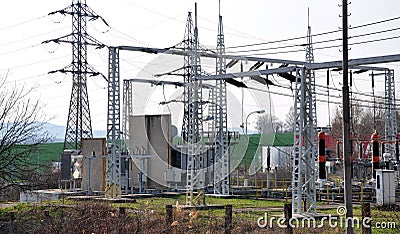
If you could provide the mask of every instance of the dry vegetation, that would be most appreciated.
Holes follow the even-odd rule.
[[[16,233],[211,233],[225,233],[225,210],[184,210],[179,202],[183,203],[184,195],[172,198],[148,198],[140,199],[135,203],[114,204],[90,201],[78,202],[68,200],[38,204],[21,204],[11,207],[0,209],[0,233],[10,233],[10,214],[14,215],[12,230]],[[273,228],[260,228],[257,224],[257,218],[268,212],[269,217],[282,214],[284,201],[271,201],[248,199],[221,199],[209,198],[215,204],[233,204],[232,227],[232,233],[285,233],[285,229],[279,228],[275,223]],[[400,223],[399,207],[382,209],[371,207],[371,214],[374,222],[388,220],[396,222],[396,229],[373,230],[373,233],[399,233]],[[311,229],[295,228],[293,233],[344,233],[343,228],[332,228],[324,227]],[[173,209],[171,224],[166,222],[165,204],[175,204],[177,208]],[[335,214],[336,208],[320,210],[326,213]],[[357,217],[361,217],[361,209],[357,206],[354,211]],[[357,229],[355,233],[361,233],[361,229]]]

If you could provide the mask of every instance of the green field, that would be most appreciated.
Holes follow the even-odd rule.
[[[30,156],[30,160],[35,163],[47,165],[51,165],[51,162],[59,161],[63,150],[64,143],[62,142],[56,142],[54,143],[48,143],[42,144],[37,146],[37,150]]]

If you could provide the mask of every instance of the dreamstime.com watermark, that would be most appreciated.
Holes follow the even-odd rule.
[[[289,225],[293,228],[321,228],[325,227],[336,228],[346,228],[348,224],[355,228],[360,228],[360,227],[376,229],[396,229],[396,223],[387,221],[377,222],[372,223],[372,219],[369,217],[362,218],[354,217],[345,218],[346,210],[346,206],[339,206],[336,211],[337,211],[337,216],[330,215],[324,216],[320,218],[310,217],[292,217],[287,224],[285,217],[275,217],[277,216],[268,217],[267,213],[264,214],[264,216],[258,218],[257,223],[260,228],[273,228],[275,224],[280,228],[287,228],[287,225]]]

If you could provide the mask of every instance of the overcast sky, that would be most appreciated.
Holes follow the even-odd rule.
[[[71,86],[71,75],[56,74],[48,75],[49,71],[60,69],[71,63],[71,46],[67,44],[53,44],[41,45],[42,41],[60,37],[71,32],[71,16],[54,15],[49,18],[48,13],[62,9],[71,4],[71,0],[40,0],[36,1],[14,0],[2,2],[0,13],[0,77],[7,77],[7,85],[35,87],[32,98],[39,98],[45,105],[44,109],[53,124],[66,125]],[[284,0],[276,1],[254,0],[245,1],[233,0],[222,0],[221,13],[224,21],[225,41],[228,52],[244,51],[236,54],[253,55],[263,57],[304,61],[305,51],[291,52],[286,51],[304,50],[303,46],[293,46],[307,43],[305,39],[238,49],[230,47],[305,36],[307,32],[308,8],[310,9],[310,23],[313,34],[337,30],[341,25],[341,9],[338,5],[342,1],[300,0]],[[88,0],[87,4],[107,21],[111,28],[106,27],[101,21],[92,21],[88,23],[88,32],[104,44],[112,46],[126,45],[155,47],[162,48],[172,46],[180,42],[183,38],[188,11],[194,11],[194,1],[182,0],[149,0],[143,1],[125,0],[103,1]],[[350,43],[359,43],[351,46],[350,58],[368,57],[400,53],[400,39],[394,39],[365,43],[369,41],[400,36],[400,19],[388,22],[350,30]],[[182,58],[171,56],[159,56],[123,51],[121,55],[121,79],[140,77],[151,77],[155,74],[175,69],[182,65]],[[353,0],[349,8],[349,23],[353,27],[400,16],[400,2],[396,0]],[[268,109],[271,103],[274,115],[283,120],[293,102],[291,97],[272,94],[270,104],[268,92],[251,92],[244,91],[244,117],[253,110]],[[218,0],[198,0],[198,19],[200,43],[210,48],[216,47],[218,12]],[[101,77],[89,77],[88,88],[93,129],[106,129],[107,98],[106,83]],[[142,114],[143,109],[137,108],[142,104],[150,113],[159,112],[177,111],[181,108],[180,104],[159,107],[158,102],[164,99],[161,88],[152,90],[156,97],[148,97],[144,86],[137,86],[134,96],[136,114]],[[333,41],[329,43],[315,43],[315,62],[341,60],[340,41]],[[241,112],[241,90],[230,87],[229,123],[231,127],[237,127],[244,121]],[[107,75],[107,49],[98,50],[94,48],[89,48],[89,64],[104,74]],[[367,72],[353,77],[356,81],[352,91],[365,93],[372,92],[370,78]],[[321,127],[328,124],[328,108],[326,102],[318,102],[318,122]],[[181,90],[167,87],[164,93],[166,100],[180,97]],[[340,32],[312,38],[316,42],[341,38]],[[333,71],[330,86],[340,88],[341,75]],[[317,84],[326,85],[326,71],[319,71],[317,75]],[[375,92],[381,95],[384,89],[383,77],[378,77]],[[395,69],[395,78],[399,72],[399,63],[378,65]],[[278,77],[270,78],[285,87],[291,87],[288,82]],[[339,91],[331,91],[331,101],[340,102]],[[205,61],[204,69],[213,72],[213,61]],[[271,87],[271,91],[290,94],[291,90]],[[250,86],[266,90],[267,88],[245,79]],[[321,88],[320,92],[319,100],[326,100],[326,92]],[[255,118],[250,120],[249,129],[254,128]],[[382,32],[367,36],[359,36],[374,32]],[[180,114],[172,118],[178,123]],[[331,110],[337,105],[330,103]],[[243,64],[248,69],[252,64]],[[336,46],[329,49],[318,48]],[[391,32],[381,33],[387,29]]]

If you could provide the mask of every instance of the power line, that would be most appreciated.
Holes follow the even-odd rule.
[[[376,109],[385,109],[384,104],[384,102],[376,102],[360,99],[352,99],[358,101],[359,101],[363,103],[368,103],[372,105],[369,105],[357,104],[357,106],[366,108],[370,108],[375,106]],[[283,93],[275,92],[263,89],[251,87],[247,87],[247,89],[263,92],[267,93],[269,92],[276,95],[290,97],[295,97],[292,95]],[[342,103],[337,101],[330,101],[322,99],[317,99],[318,102],[330,103],[333,104],[342,105]],[[395,108],[396,111],[400,111],[400,108]],[[321,95],[324,96],[328,96],[326,95]]]
[[[319,87],[331,90],[340,91],[341,91],[341,89],[332,87],[329,87],[322,85],[315,84],[316,87]],[[372,97],[375,97],[372,95],[373,94],[369,94],[364,92],[363,93],[359,92],[354,92],[354,91],[351,93],[364,96]],[[384,97],[383,96],[379,96],[375,95],[375,96],[376,97],[381,98],[383,99]]]
[[[298,36],[300,37],[295,37],[287,39],[284,39],[266,42],[249,44],[244,45],[240,45],[236,46],[226,47],[226,49],[230,49],[247,47],[263,45],[271,44],[275,43],[286,42],[295,40],[304,39],[308,37],[306,36]],[[378,21],[370,23],[364,24],[357,26],[349,28],[351,29],[356,29],[369,26],[396,20],[400,19],[400,17],[393,17],[395,18],[391,18],[384,20]],[[337,33],[342,31],[341,29],[337,29],[339,30],[335,30],[321,33],[315,34],[313,34],[312,37],[314,38],[318,36],[326,35],[334,33]]]
[[[5,70],[12,70],[21,68],[30,66],[44,63],[51,61],[56,60],[70,56],[68,55],[63,55],[65,56],[60,56],[55,58],[43,60],[30,63],[26,64],[19,65],[12,67],[11,67],[4,69],[0,69],[0,71]]]
[[[367,100],[363,99],[353,98],[354,101],[356,101],[364,103],[369,103],[374,105],[372,106],[376,106],[376,105],[380,106],[385,105],[384,101],[376,102],[378,101]],[[282,93],[270,91],[269,89],[267,90],[252,87],[248,87],[248,89],[264,92],[270,92],[277,95],[289,97],[294,97],[293,95]],[[328,97],[340,99],[341,97],[342,96],[330,95]],[[326,97],[329,95],[322,93],[315,93],[319,96],[323,96]],[[379,99],[383,100],[386,98],[384,97],[375,95],[375,98],[379,98]],[[291,90],[291,88],[290,87],[280,86],[281,88]],[[317,101],[322,102],[328,102],[327,100],[317,99]],[[359,95],[369,96],[371,97],[373,96],[369,95],[363,93],[359,93]],[[336,104],[340,104],[342,103],[338,102],[329,101],[331,103]],[[327,88],[329,89],[337,90],[338,91],[342,91],[336,88]],[[328,87],[317,85],[320,87],[326,88]],[[371,107],[369,106],[361,105],[363,106],[361,107]],[[384,109],[384,107],[379,108],[382,109]]]
[[[224,29],[228,29],[238,33],[240,34],[228,33],[230,32],[224,32],[225,35],[229,35],[238,37],[243,38],[252,39],[263,40],[262,38],[258,38],[258,37],[247,34],[234,29],[234,28],[224,26]],[[200,18],[211,23],[215,23],[216,25],[216,22],[200,16],[198,17]],[[206,29],[212,31],[217,31],[215,30],[203,27],[199,27],[199,28]]]
[[[2,46],[6,46],[17,43],[24,41],[25,41],[35,38],[45,35],[59,31],[63,30],[67,28],[70,28],[68,27],[64,27],[59,29],[58,29],[48,32],[40,34],[35,35],[30,37],[25,38],[13,41],[2,44],[0,44],[0,48]]]
[[[29,23],[34,21],[39,20],[43,18],[47,17],[47,15],[45,15],[35,18],[29,20],[23,21],[19,23],[12,25],[6,27],[0,28],[0,31],[6,30],[16,27]]]
[[[273,41],[258,43],[243,45],[234,46],[228,47],[225,49],[230,49],[239,48],[255,46],[271,44],[285,42],[296,40],[303,39],[307,38],[307,36],[300,36],[298,37],[297,37],[286,39],[277,40]],[[330,34],[342,31],[340,30],[333,30],[335,31],[324,32],[326,33],[321,33],[313,35],[313,37],[318,36]]]
[[[111,29],[118,33],[120,33],[120,34],[125,36],[130,39],[131,39],[131,41],[138,43],[139,43],[146,46],[150,46],[150,45],[133,37],[125,33],[124,33],[113,27],[109,26],[110,28]],[[119,37],[114,34],[112,34],[108,32],[108,34],[109,34],[117,37]],[[125,39],[121,37],[118,38],[126,40],[126,37]]]
[[[36,44],[29,46],[17,49],[7,52],[3,53],[0,54],[0,56],[5,55],[6,55],[18,52],[24,50],[36,47],[41,45],[41,43],[37,44]]]
[[[241,53],[246,52],[261,51],[265,51],[272,50],[289,48],[296,47],[301,47],[308,46],[305,44],[296,44],[292,45],[287,45],[275,47],[265,48],[256,49],[246,50],[233,51],[229,53]],[[362,37],[379,34],[384,33],[391,32],[395,31],[400,30],[400,28],[396,27],[398,28],[392,28],[390,29],[377,31],[369,33],[361,34],[354,36],[349,37],[349,39]],[[321,41],[313,42],[313,45],[331,42],[339,41],[343,40],[341,38],[337,38],[335,39],[330,39]]]
[[[395,17],[387,19],[374,22],[360,25],[359,26],[351,27],[350,25],[349,29],[354,29],[370,26],[374,25],[388,22],[400,19],[400,15],[399,17]]]
[[[41,77],[49,74],[47,73],[41,73],[43,74],[34,75],[26,77],[20,79],[7,82],[5,82],[5,84],[9,84],[19,82],[25,80],[36,78]]]
[[[242,56],[254,56],[265,55],[280,54],[295,53],[300,52],[304,52],[304,49],[300,49],[296,50],[282,51],[276,52],[260,53],[246,54]],[[376,42],[384,41],[388,40],[399,39],[400,37],[400,36],[392,36],[394,37],[389,37],[371,40],[363,41],[359,42],[349,43],[350,46],[355,45],[366,44]],[[321,50],[335,48],[341,47],[343,45],[333,45],[329,46],[326,46],[314,48],[314,50]]]

